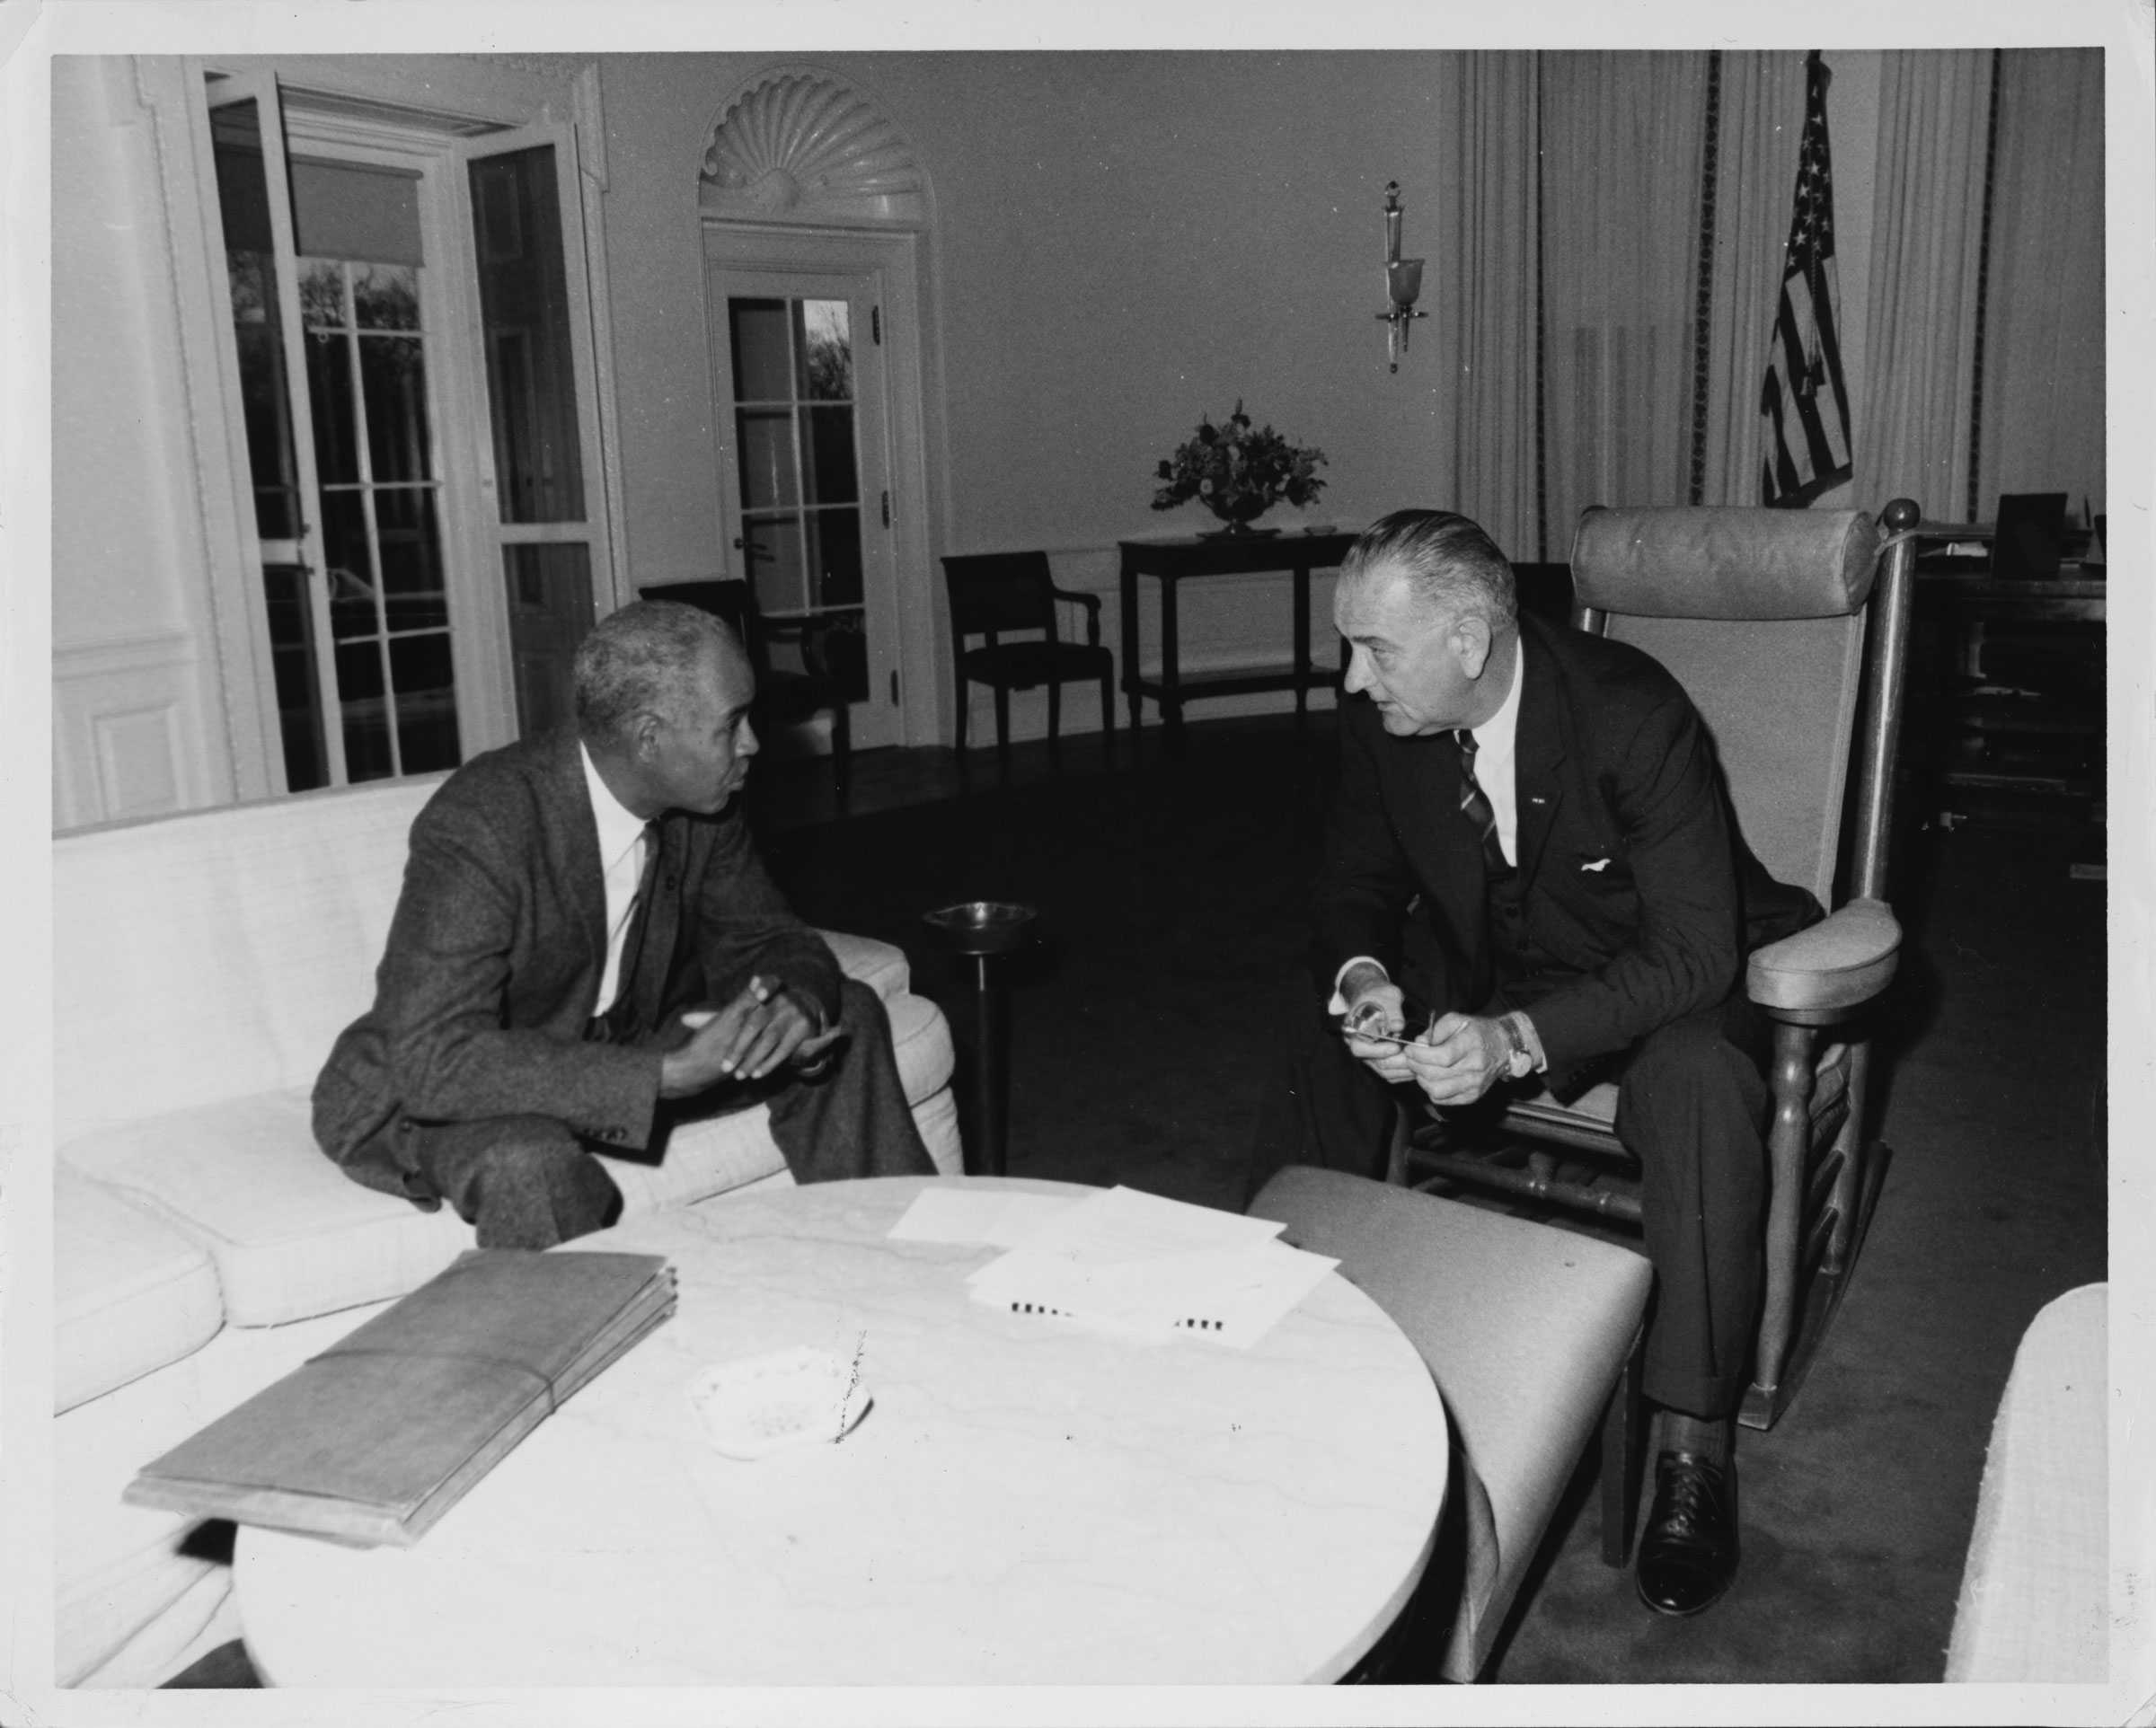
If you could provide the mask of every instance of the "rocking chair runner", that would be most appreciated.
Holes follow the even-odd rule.
[[[1765,1291],[1743,1424],[1769,1428],[1792,1400],[1849,1279],[1888,1152],[1863,1139],[1870,1050],[1860,1018],[1894,976],[1900,930],[1885,900],[1894,779],[1911,604],[1916,505],[1897,499],[1884,513],[1884,533],[1864,513],[1730,508],[1591,509],[1583,516],[1572,551],[1576,626],[1636,643],[1683,683],[1712,731],[1742,830],[1754,852],[1780,881],[1806,885],[1832,912],[1823,922],[1750,956],[1746,991],[1774,1023]],[[1403,1119],[1394,1139],[1390,1180],[1423,1188],[1473,1186],[1637,1223],[1637,1193],[1562,1177],[1550,1145],[1630,1166],[1613,1129],[1616,1086],[1604,1084],[1566,1106],[1542,1092],[1511,1102],[1503,1116],[1505,1136],[1536,1147],[1523,1171],[1445,1144],[1444,1129]],[[1845,898],[1833,899],[1848,776],[1853,765],[1856,785]]]

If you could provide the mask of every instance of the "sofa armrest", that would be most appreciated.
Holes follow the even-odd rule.
[[[1884,901],[1857,898],[1838,908],[1819,923],[1754,951],[1749,958],[1746,986],[1750,1000],[1767,1009],[1809,1020],[1852,1009],[1877,996],[1895,974],[1901,936],[1899,922]]]

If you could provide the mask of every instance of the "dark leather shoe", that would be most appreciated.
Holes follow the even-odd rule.
[[[1735,1468],[1685,1451],[1662,1451],[1657,1458],[1655,1495],[1638,1554],[1637,1587],[1643,1602],[1658,1613],[1679,1618],[1698,1613],[1721,1597],[1734,1579],[1739,1555]]]

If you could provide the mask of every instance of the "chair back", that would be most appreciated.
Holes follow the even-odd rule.
[[[1711,729],[1742,833],[1754,853],[1778,880],[1807,887],[1831,907],[1851,763],[1865,675],[1868,620],[1875,618],[1871,701],[1864,705],[1857,859],[1849,892],[1878,897],[1884,890],[1886,827],[1901,693],[1913,548],[1904,538],[1882,558],[1882,532],[1865,512],[1740,508],[1595,508],[1583,514],[1571,553],[1577,624],[1644,648],[1681,682]],[[1898,502],[1887,514],[1898,529],[1914,527],[1915,507]]]
[[[1039,551],[944,556],[943,562],[954,640],[961,644],[968,634],[987,634],[991,639],[1004,630],[1043,630],[1052,640],[1057,632],[1052,575],[1047,553]]]
[[[640,587],[640,597],[649,601],[672,601],[692,605],[716,617],[728,625],[740,643],[760,683],[767,680],[771,671],[768,653],[752,590],[748,582],[733,579],[703,579]]]

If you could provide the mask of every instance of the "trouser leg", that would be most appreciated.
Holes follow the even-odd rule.
[[[605,1228],[619,1219],[623,1198],[612,1177],[563,1123],[536,1115],[440,1124],[403,1123],[399,1129],[400,1155],[419,1177],[476,1229],[479,1248],[542,1248]]]
[[[1627,1063],[1620,1084],[1617,1134],[1640,1164],[1642,1226],[1646,1249],[1656,1273],[1656,1294],[1648,1327],[1643,1391],[1654,1404],[1715,1421],[1735,1415],[1749,1370],[1763,1277],[1763,1227],[1768,1189],[1764,1134],[1770,1101],[1763,1072],[1767,1028],[1741,995],[1718,1008],[1663,1027],[1642,1041]]]
[[[864,1177],[935,1174],[935,1167],[921,1139],[897,1068],[888,1014],[874,989],[849,977],[841,985],[841,1023],[847,1034],[829,1071],[815,1080],[797,1080],[782,1088],[770,1100],[770,1129],[797,1181],[806,1183]]]

